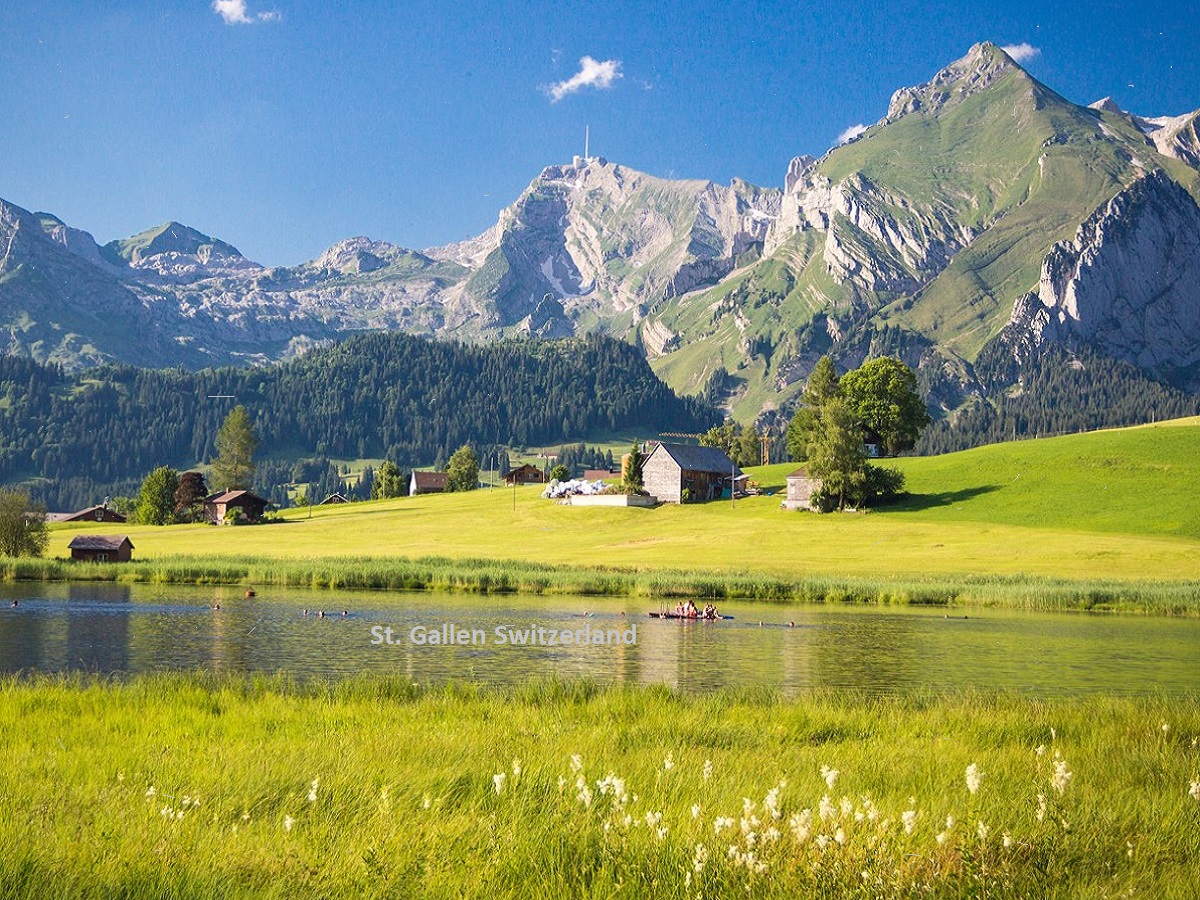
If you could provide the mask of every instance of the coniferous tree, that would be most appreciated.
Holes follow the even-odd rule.
[[[818,433],[821,423],[820,411],[823,405],[839,394],[839,380],[831,358],[823,355],[815,365],[809,376],[798,407],[787,429],[787,447],[791,459],[801,461],[806,459],[809,445],[819,437]]]
[[[216,439],[217,457],[211,462],[211,478],[218,490],[249,490],[253,482],[256,468],[253,457],[258,445],[258,439],[248,413],[244,406],[238,405],[228,415],[221,426]]]
[[[841,397],[832,397],[820,407],[818,427],[814,430],[814,437],[807,450],[808,475],[822,480],[820,494],[838,509],[844,509],[848,501],[856,503],[866,485],[867,463],[863,451],[861,426],[856,415]]]

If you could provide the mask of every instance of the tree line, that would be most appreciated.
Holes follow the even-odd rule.
[[[601,335],[555,341],[516,340],[478,346],[398,334],[372,333],[357,336],[283,364],[259,368],[228,367],[194,372],[107,366],[70,376],[57,366],[0,355],[0,483],[25,482],[36,499],[55,509],[75,509],[111,495],[136,493],[145,474],[162,465],[185,465],[214,457],[218,427],[234,405],[246,407],[260,442],[255,491],[269,497],[281,482],[263,479],[280,471],[271,460],[386,458],[403,470],[449,460],[455,450],[468,443],[481,458],[497,447],[559,444],[585,434],[637,430],[701,430],[720,417],[699,399],[678,397],[655,376],[636,347]]]

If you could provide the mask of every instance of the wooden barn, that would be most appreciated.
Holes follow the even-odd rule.
[[[780,504],[784,509],[791,510],[801,509],[806,510],[812,510],[812,496],[821,489],[822,483],[821,479],[810,477],[805,467],[801,467],[786,476],[786,499]]]
[[[446,472],[418,472],[414,471],[410,479],[409,496],[416,496],[420,494],[442,493],[446,491],[448,476]]]
[[[134,548],[128,536],[79,535],[72,539],[69,545],[72,560],[86,562],[126,562],[131,560],[131,553]]]
[[[233,490],[211,495],[204,501],[205,518],[212,524],[225,524],[227,515],[234,510],[239,510],[244,521],[254,523],[261,519],[269,501],[249,491],[241,490]]]
[[[345,496],[340,493],[332,493],[324,499],[317,505],[332,505],[349,503],[349,501]]]
[[[127,520],[125,516],[104,504],[93,506],[71,513],[47,513],[46,518],[48,522],[98,522],[125,523]]]
[[[503,479],[506,485],[542,484],[547,481],[545,474],[534,465],[526,463],[510,471]]]
[[[642,464],[642,478],[645,490],[659,501],[677,503],[688,502],[701,502],[720,498],[724,489],[732,486],[733,480],[742,477],[743,473],[721,449],[711,447],[661,443],[650,452]]]

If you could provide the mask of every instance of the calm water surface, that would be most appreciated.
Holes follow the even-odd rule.
[[[657,602],[608,598],[321,592],[269,588],[246,600],[243,589],[133,585],[0,585],[0,672],[64,672],[134,673],[186,669],[234,672],[286,670],[300,676],[344,677],[364,672],[401,674],[421,683],[460,679],[512,684],[532,677],[588,675],[604,682],[661,683],[700,690],[749,684],[775,686],[789,693],[815,687],[850,687],[874,694],[917,689],[1002,688],[1036,695],[1194,693],[1200,688],[1200,620],[982,610],[955,611],[949,619],[937,609],[721,604],[735,620],[712,623],[649,620],[646,614]],[[494,643],[498,625],[526,629],[532,624],[549,629],[637,629],[635,646],[505,646]],[[408,636],[414,625],[437,630],[445,623],[486,632],[488,644],[472,646],[415,646]],[[372,627],[392,627],[394,646],[372,644]]]

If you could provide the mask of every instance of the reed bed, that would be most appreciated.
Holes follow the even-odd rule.
[[[922,580],[907,578],[804,576],[791,577],[752,573],[740,574],[664,568],[630,568],[544,564],[520,561],[426,557],[410,559],[348,558],[295,561],[212,556],[164,558],[120,564],[77,564],[55,559],[0,559],[0,581],[61,581],[295,587],[313,589],[403,591],[442,591],[487,594],[547,594],[711,600],[1010,608],[1047,611],[1103,611],[1180,616],[1200,616],[1200,582],[1087,581],[1029,576],[984,575],[973,577],[937,576]]]

